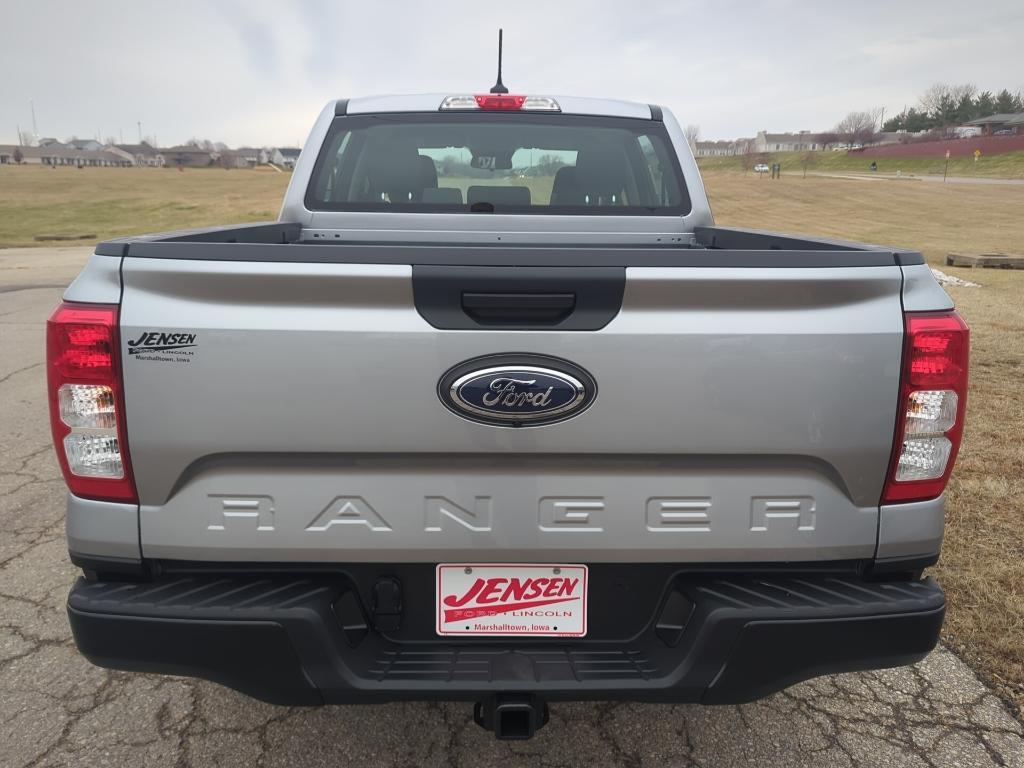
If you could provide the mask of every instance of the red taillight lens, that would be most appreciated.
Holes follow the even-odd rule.
[[[967,395],[969,356],[969,328],[958,313],[952,311],[939,313],[906,313],[904,361],[893,458],[882,499],[882,504],[936,499],[945,489],[959,449],[962,436]]]
[[[121,385],[117,306],[61,303],[47,322],[47,376],[52,436],[58,459],[69,490],[78,497],[125,502],[137,502],[125,435],[123,391]]]
[[[474,96],[478,106],[484,110],[518,110],[522,108],[527,96],[522,95],[499,94],[479,94]]]

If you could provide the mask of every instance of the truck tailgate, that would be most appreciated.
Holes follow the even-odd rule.
[[[471,557],[510,561],[809,561],[872,557],[876,543],[879,499],[892,449],[902,350],[901,270],[898,266],[626,267],[621,310],[598,330],[438,329],[416,309],[412,265],[127,257],[122,265],[121,336],[128,442],[140,499],[141,544],[145,557],[250,561],[433,561]],[[438,380],[457,363],[500,352],[552,355],[586,369],[598,384],[594,405],[570,420],[534,428],[510,429],[472,422],[444,407],[438,397]]]

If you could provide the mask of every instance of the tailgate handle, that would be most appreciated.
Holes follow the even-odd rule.
[[[570,316],[576,305],[576,294],[570,292],[556,293],[472,292],[463,291],[462,296],[462,306],[464,313],[480,325],[556,325]]]

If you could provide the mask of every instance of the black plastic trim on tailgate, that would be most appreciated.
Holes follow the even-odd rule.
[[[586,267],[467,267],[414,265],[413,270],[413,292],[416,309],[425,320],[436,328],[468,330],[529,330],[592,331],[605,327],[621,311],[626,279],[625,267],[590,268]],[[551,306],[545,311],[545,298]]]

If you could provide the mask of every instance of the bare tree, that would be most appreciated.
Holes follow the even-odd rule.
[[[927,113],[932,113],[939,109],[944,99],[951,98],[951,87],[947,84],[937,82],[925,90],[920,98],[920,103],[923,110]]]
[[[755,144],[753,141],[745,141],[741,149],[741,168],[745,173],[751,170],[756,163]]]
[[[807,151],[801,158],[801,163],[803,170],[803,178],[806,178],[808,167],[812,167],[816,165],[818,161],[818,153],[813,151]]]
[[[820,133],[818,136],[818,141],[821,145],[823,150],[826,150],[830,147],[840,142],[840,136],[834,131]]]
[[[968,83],[953,85],[937,82],[924,91],[919,101],[925,113],[932,115],[938,115],[949,110],[949,105],[956,105],[974,100],[978,93],[978,89],[974,84]]]
[[[22,152],[20,146],[15,146],[12,154],[12,158],[15,164],[21,164],[24,157]]]
[[[696,144],[700,136],[700,125],[690,124],[685,127],[684,133],[692,151],[696,152]]]
[[[836,125],[835,132],[851,145],[858,144],[864,145],[873,142],[878,129],[878,124],[882,111],[880,107],[871,110],[851,112]]]

